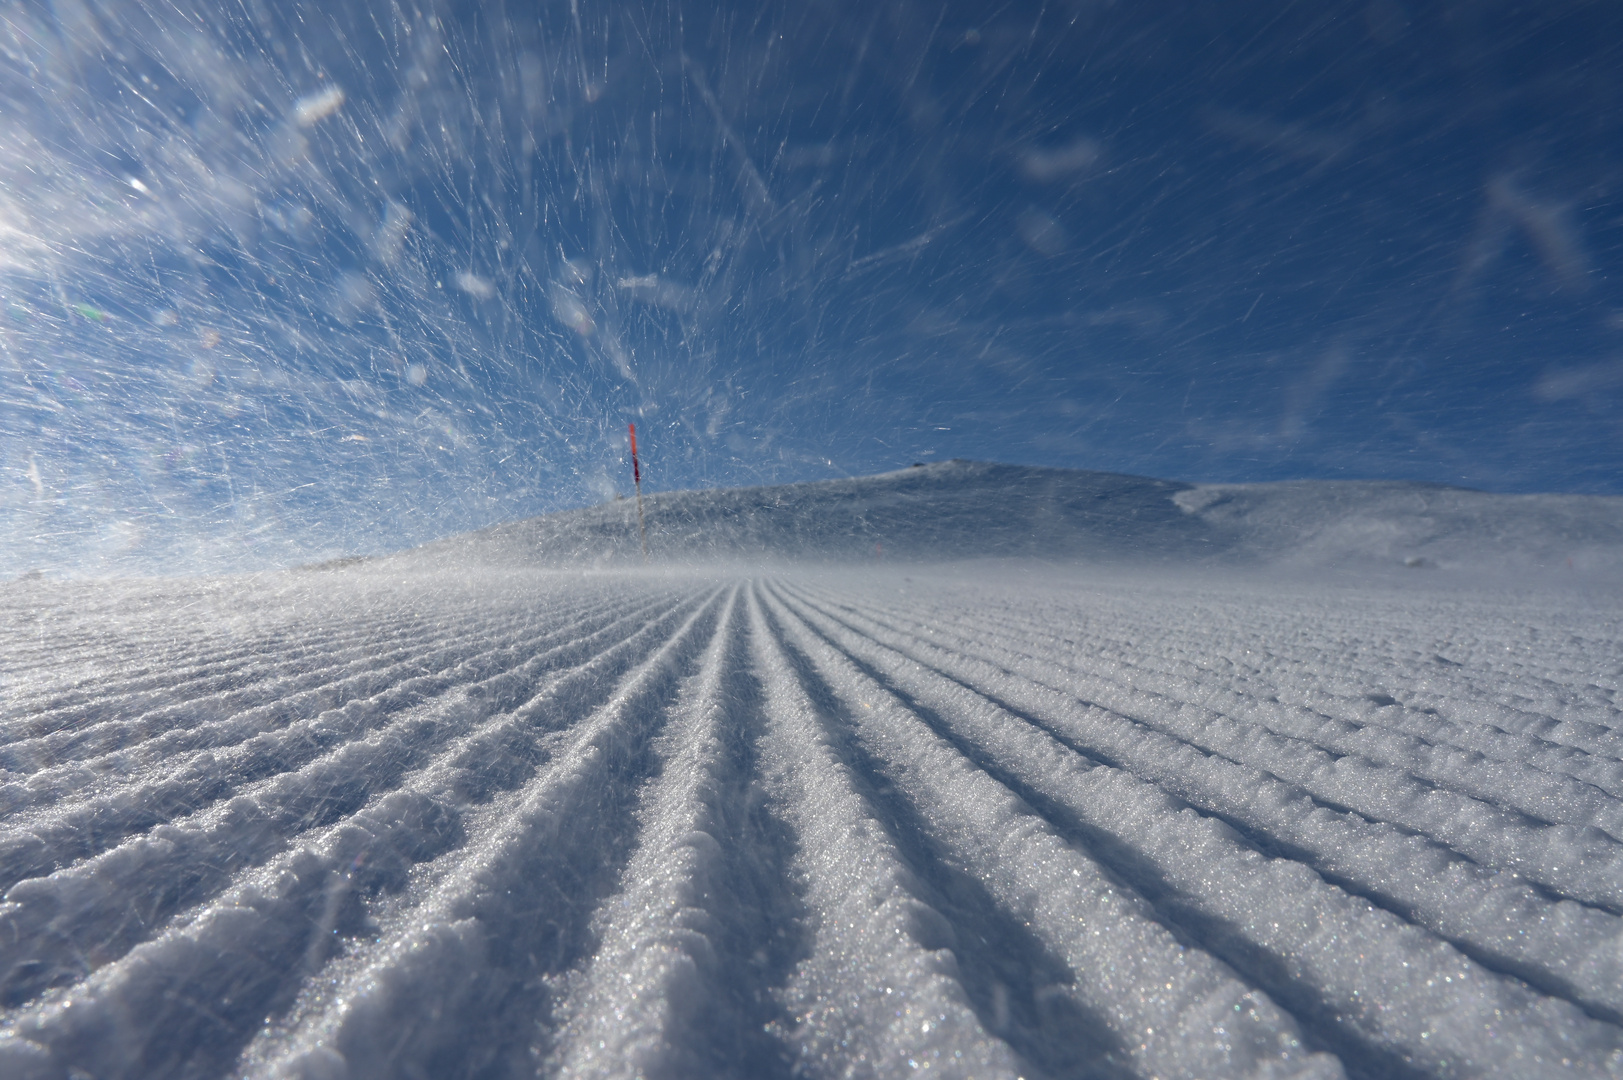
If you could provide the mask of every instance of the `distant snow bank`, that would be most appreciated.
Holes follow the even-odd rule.
[[[1276,483],[1196,485],[1111,473],[951,461],[867,477],[777,486],[648,494],[645,501],[650,544],[655,561],[685,563],[728,561],[873,563],[970,558],[1030,558],[1100,562],[1214,563],[1365,569],[1383,566],[1469,569],[1512,573],[1542,571],[1623,574],[1623,497],[1567,495],[1502,495],[1422,483],[1383,481],[1296,481]],[[633,501],[622,500],[496,526],[440,541],[395,558],[499,566],[614,566],[642,561]]]
[[[1202,485],[1174,495],[1174,502],[1188,513],[1232,534],[1236,547],[1266,558],[1306,564],[1328,564],[1359,561],[1514,570],[1518,567],[1616,571],[1623,568],[1623,497],[1549,494],[1503,495],[1437,485],[1383,481],[1295,481],[1267,484]]]

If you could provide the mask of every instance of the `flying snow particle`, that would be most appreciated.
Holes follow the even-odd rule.
[[[1373,39],[1383,45],[1391,45],[1400,41],[1411,25],[1411,19],[1401,5],[1393,0],[1372,0],[1366,5],[1364,16],[1366,28]]]
[[[345,94],[341,87],[330,85],[299,99],[294,105],[293,116],[298,125],[307,127],[315,124],[338,111],[345,102]]]
[[[1041,255],[1052,258],[1063,252],[1068,244],[1068,237],[1062,224],[1052,216],[1036,208],[1031,208],[1021,214],[1017,224],[1020,236],[1031,249]]]
[[[612,333],[607,333],[601,338],[603,351],[609,358],[622,378],[634,384],[638,381],[629,355]]]
[[[1588,287],[1589,262],[1580,232],[1571,218],[1569,207],[1536,199],[1522,190],[1512,176],[1497,176],[1487,184],[1489,211],[1507,218],[1520,226],[1558,283],[1581,291]]]
[[[572,291],[561,285],[554,285],[552,292],[552,307],[554,316],[561,323],[581,336],[589,336],[595,329],[595,324],[581,299]]]
[[[285,200],[261,206],[260,213],[263,220],[284,234],[299,240],[309,240],[312,236],[312,229],[315,223],[315,215],[309,208],[295,202]]]
[[[378,261],[391,265],[398,259],[413,218],[411,211],[401,203],[391,201],[387,207],[384,219],[373,239],[373,250]]]
[[[469,271],[465,271],[458,274],[456,282],[459,289],[478,300],[488,300],[496,296],[496,289],[491,282]]]
[[[1574,368],[1553,368],[1545,372],[1535,384],[1534,393],[1540,400],[1555,401],[1596,397],[1623,387],[1623,362],[1612,361]]]
[[[1242,146],[1252,147],[1317,166],[1325,166],[1348,152],[1353,146],[1352,138],[1338,133],[1318,131],[1298,124],[1281,122],[1262,115],[1215,109],[1204,114],[1204,123],[1214,133],[1225,137]]]
[[[373,304],[376,294],[375,286],[366,275],[356,272],[347,272],[339,276],[328,299],[328,308],[332,315],[347,325]]]
[[[562,267],[562,276],[567,280],[575,285],[583,286],[590,283],[593,276],[593,265],[582,258],[564,260]]]
[[[1020,169],[1028,179],[1041,183],[1051,182],[1065,176],[1081,172],[1093,166],[1102,155],[1102,146],[1093,139],[1079,138],[1063,146],[1055,148],[1034,148],[1028,150],[1020,156]]]
[[[619,288],[627,291],[632,298],[655,306],[678,311],[686,310],[692,306],[695,294],[692,289],[675,282],[660,278],[656,273],[642,276],[621,278],[616,282]]]
[[[412,363],[406,367],[405,378],[409,385],[419,387],[425,384],[428,376],[427,367],[420,363]]]

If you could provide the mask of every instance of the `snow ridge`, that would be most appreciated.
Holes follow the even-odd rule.
[[[367,563],[326,572],[178,582],[17,583],[0,592],[0,1075],[23,1077],[891,1077],[1623,1077],[1623,718],[1617,705],[1623,625],[1606,597],[1140,577],[1090,572],[902,568],[762,574],[500,571],[407,574]]]
[[[953,460],[873,476],[775,486],[648,493],[646,500],[648,538],[656,561],[784,564],[1006,558],[1115,563],[1392,567],[1510,572],[1623,573],[1623,497],[1494,494],[1433,484],[1386,481],[1300,481],[1254,484],[1196,485],[1121,474]],[[623,500],[489,527],[391,558],[398,565],[561,567],[638,565],[643,561],[634,502]]]

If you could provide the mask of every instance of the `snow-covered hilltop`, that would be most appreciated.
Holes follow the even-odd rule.
[[[1463,567],[1506,570],[1623,568],[1623,498],[1573,495],[1500,495],[1430,484],[1384,481],[1300,481],[1264,484],[1196,485],[1127,475],[954,460],[868,477],[764,487],[652,493],[645,497],[649,544],[656,561],[861,561],[1018,557],[1094,561],[1158,561],[1363,566]],[[623,564],[641,559],[634,501],[626,500],[504,524],[430,544],[402,557],[477,565],[566,566]]]

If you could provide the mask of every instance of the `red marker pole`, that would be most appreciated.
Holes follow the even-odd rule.
[[[648,549],[640,483],[640,467],[638,456],[635,427],[634,423],[628,424],[630,439],[630,444],[637,504],[640,537],[644,562],[648,562]]]

